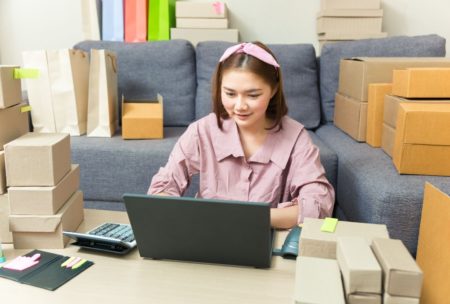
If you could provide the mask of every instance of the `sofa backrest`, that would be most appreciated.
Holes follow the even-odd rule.
[[[119,104],[123,95],[128,99],[155,99],[158,93],[162,95],[164,100],[164,126],[186,126],[194,120],[196,76],[195,57],[195,50],[190,42],[182,40],[175,40],[171,41],[162,41],[147,43],[130,43],[106,41],[85,41],[78,43],[74,47],[88,52],[92,49],[107,49],[116,52],[118,64],[118,74]],[[120,116],[121,106],[118,106]]]
[[[445,39],[437,35],[425,35],[423,36],[407,37],[405,36],[391,37],[379,39],[368,39],[349,42],[344,42],[328,44],[324,45],[320,57],[320,87],[322,115],[322,122],[332,122],[334,115],[334,104],[335,94],[338,88],[339,68],[341,58],[362,57],[442,57],[446,55],[445,46]]]
[[[317,64],[315,50],[313,46],[308,44],[274,44],[268,46],[274,53],[280,64],[283,77],[284,88],[289,110],[288,115],[302,123],[306,128],[311,129],[317,127],[320,123],[320,103],[318,83]],[[234,44],[226,42],[208,41],[210,42],[200,42],[196,47],[197,81],[196,107],[195,116],[198,119],[206,115],[212,111],[211,90],[211,79],[219,59],[225,50],[225,49]]]

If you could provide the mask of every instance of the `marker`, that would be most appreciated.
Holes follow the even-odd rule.
[[[88,261],[86,259],[82,259],[82,260],[78,262],[78,263],[73,266],[72,265],[72,270],[76,269],[80,267],[85,263]]]
[[[80,257],[76,257],[75,259],[70,262],[66,265],[66,268],[70,268],[72,267],[82,259]]]

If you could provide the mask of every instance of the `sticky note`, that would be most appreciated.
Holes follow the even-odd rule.
[[[61,264],[61,267],[65,267],[66,266],[70,263],[75,259],[75,257],[71,257],[69,258],[64,262]]]
[[[22,271],[31,267],[39,263],[40,255],[41,254],[36,254],[31,257],[25,256],[20,256],[16,258],[10,262],[6,265],[3,267],[6,269],[21,271]]]
[[[72,268],[73,270],[78,268],[82,266],[83,264],[87,262],[87,260],[85,259],[83,259],[76,264],[72,266]]]
[[[21,111],[22,113],[31,111],[31,106],[27,105],[29,106],[23,106],[21,107]]]
[[[38,69],[22,68],[17,68],[15,69],[14,70],[14,79],[33,78],[38,78],[39,76],[39,71]]]
[[[321,227],[321,231],[324,232],[329,232],[333,233],[335,231],[338,221],[338,219],[336,218],[332,218],[326,217],[328,218],[325,218]]]

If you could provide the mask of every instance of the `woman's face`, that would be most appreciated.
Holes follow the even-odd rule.
[[[245,129],[259,131],[270,125],[266,118],[266,111],[271,98],[275,93],[267,83],[259,76],[251,72],[239,69],[231,69],[224,72],[222,76],[221,91],[221,97],[222,103],[229,116],[234,120],[240,129]]]

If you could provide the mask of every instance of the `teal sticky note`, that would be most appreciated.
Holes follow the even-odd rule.
[[[332,218],[326,217],[328,218],[325,218],[321,227],[321,231],[325,232],[329,232],[332,233],[335,231],[338,221],[338,219],[336,218]]]

